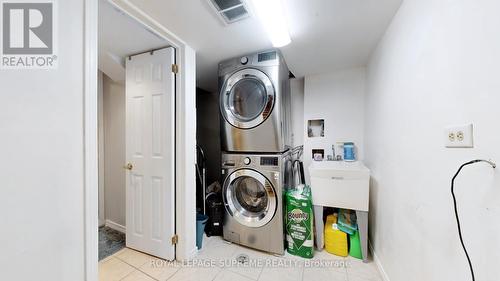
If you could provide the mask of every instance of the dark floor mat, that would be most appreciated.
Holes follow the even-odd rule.
[[[117,252],[125,247],[125,234],[104,226],[99,228],[99,261]]]

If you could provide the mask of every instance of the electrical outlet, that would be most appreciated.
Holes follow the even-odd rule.
[[[461,148],[473,148],[473,124],[465,124],[467,125],[455,126],[450,126],[445,129],[445,146],[450,148],[454,147]]]

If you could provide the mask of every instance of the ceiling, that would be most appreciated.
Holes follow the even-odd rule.
[[[290,69],[297,77],[334,71],[340,69],[366,65],[370,55],[399,7],[402,0],[283,0],[286,10],[292,43],[281,48]],[[254,17],[226,26],[219,19],[207,0],[171,0],[167,1],[151,0],[128,0],[138,7],[194,48],[197,53],[197,86],[213,92],[217,89],[217,65],[221,60],[260,50],[273,48],[259,21]],[[130,34],[134,34],[134,48],[140,49],[151,42],[138,40],[133,30],[124,30],[122,22],[101,17],[101,28],[109,33],[100,35],[100,39],[115,42],[123,40],[130,41]],[[111,46],[118,56],[124,54],[125,50]],[[123,37],[111,40],[107,37]],[[121,34],[113,34],[119,29]]]

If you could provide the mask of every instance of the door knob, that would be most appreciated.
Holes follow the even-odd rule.
[[[123,167],[124,169],[131,170],[133,169],[133,165],[131,163],[127,163],[127,165]]]

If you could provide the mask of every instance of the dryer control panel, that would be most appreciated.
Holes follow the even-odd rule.
[[[272,60],[276,60],[277,56],[277,55],[276,51],[269,51],[271,52],[259,53],[258,56],[258,62],[260,62]]]
[[[274,50],[270,50],[257,53],[248,54],[241,56],[225,60],[219,63],[219,70],[218,72],[220,77],[227,75],[230,75],[236,71],[252,66],[257,67],[269,67],[283,65],[287,65],[286,64],[279,50],[272,49]]]

